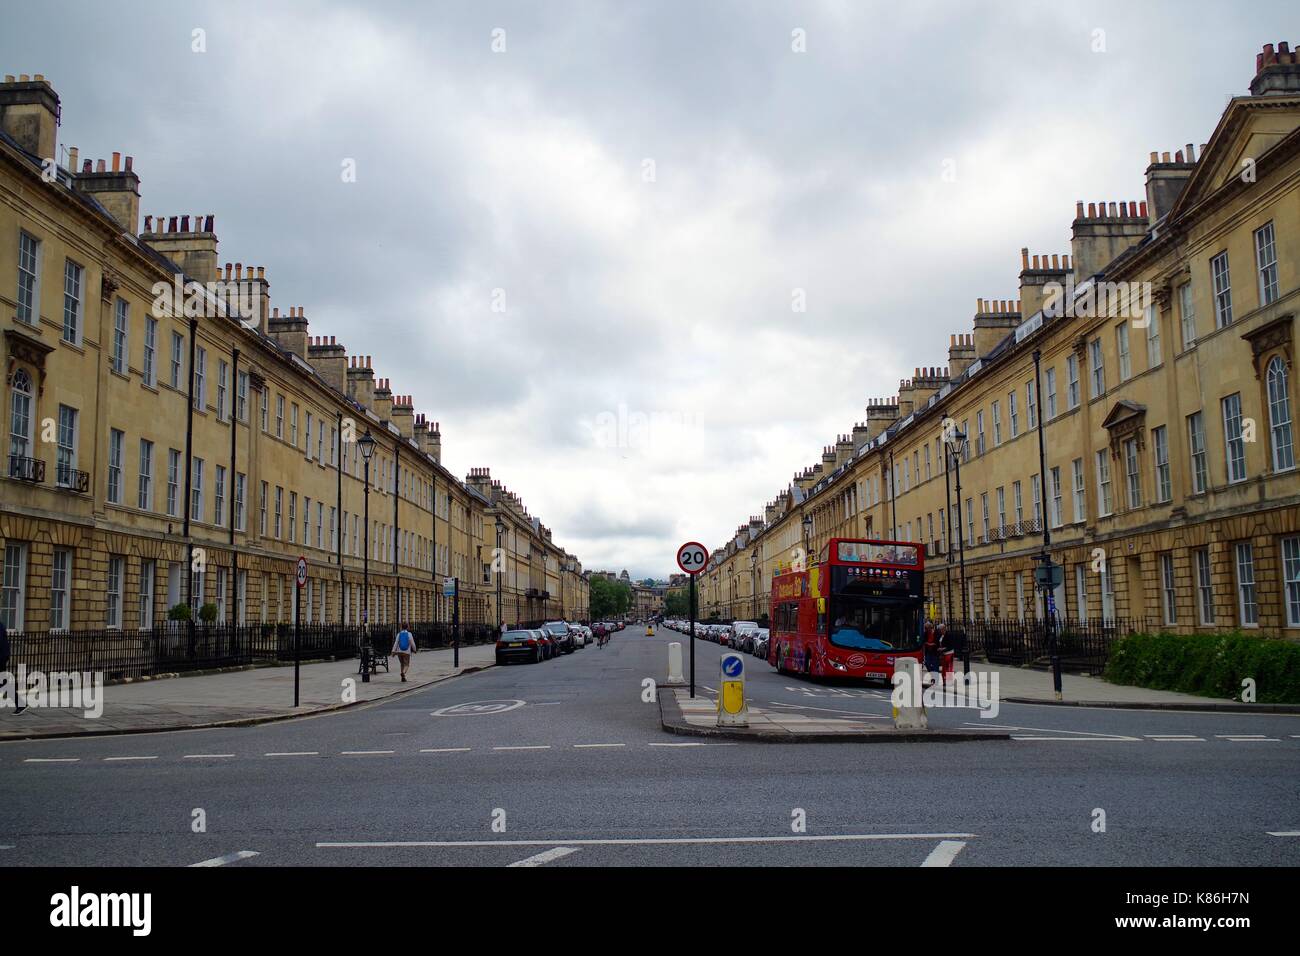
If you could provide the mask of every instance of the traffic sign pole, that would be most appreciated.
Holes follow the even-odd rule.
[[[681,546],[677,553],[677,564],[689,577],[690,659],[690,698],[695,698],[695,629],[696,607],[696,576],[704,570],[707,564],[708,550],[698,542],[691,541]]]
[[[689,594],[690,641],[690,688],[689,695],[692,700],[695,696],[695,650],[696,582],[693,573],[690,577]]]
[[[300,691],[301,601],[301,595],[307,579],[307,563],[304,556],[300,556],[297,563],[295,597],[294,665],[294,708],[299,707]]]

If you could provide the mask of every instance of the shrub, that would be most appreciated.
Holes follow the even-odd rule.
[[[217,619],[217,608],[215,604],[209,602],[202,605],[199,612],[200,620],[205,624],[212,624]]]
[[[1239,700],[1246,678],[1254,679],[1257,703],[1300,703],[1300,644],[1281,639],[1231,632],[1215,634],[1178,635],[1165,633],[1132,635],[1119,639],[1111,647],[1104,676],[1110,682],[1219,698]]]
[[[191,618],[191,610],[188,604],[178,603],[170,608],[168,612],[168,620],[173,621],[189,621]]]

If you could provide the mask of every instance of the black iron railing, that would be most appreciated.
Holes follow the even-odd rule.
[[[12,454],[9,457],[9,478],[35,483],[45,482],[45,461]]]
[[[294,625],[288,623],[247,625],[196,625],[191,629],[186,622],[174,622],[149,630],[86,630],[10,633],[11,651],[10,670],[24,664],[29,670],[102,672],[108,681],[170,673],[268,663],[288,663],[294,659]],[[397,628],[389,624],[371,626],[369,630],[359,625],[305,624],[301,628],[301,659],[306,660],[338,660],[357,657],[365,641],[385,651],[390,650]],[[409,625],[420,649],[450,647],[454,640],[454,627],[444,623],[418,623]],[[495,640],[493,628],[484,624],[461,625],[461,646],[486,643]]]
[[[1045,665],[1050,661],[1051,651],[1045,620],[1037,619],[980,619],[964,623],[956,621],[948,626],[949,633],[964,631],[970,653],[974,656],[982,656],[990,663],[1019,666]],[[1077,620],[1059,619],[1055,622],[1062,666],[1067,670],[1098,675],[1104,670],[1111,646],[1116,639],[1143,630],[1146,622],[1140,619],[1097,619]]]
[[[57,464],[56,469],[56,483],[58,487],[72,490],[84,494],[89,491],[89,474],[64,464]]]

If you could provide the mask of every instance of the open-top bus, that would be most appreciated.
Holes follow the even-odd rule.
[[[807,569],[786,571],[773,577],[769,611],[771,635],[767,662],[780,671],[808,676],[892,680],[896,658],[907,657],[923,660],[924,552],[920,544],[889,541],[831,538]]]

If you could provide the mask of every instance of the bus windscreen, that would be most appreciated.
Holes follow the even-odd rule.
[[[905,566],[917,566],[919,562],[919,548],[904,544],[840,541],[837,546],[837,562],[883,564]]]
[[[882,604],[878,601],[848,596],[834,598],[833,617],[829,635],[830,644],[846,649],[881,651],[912,652],[921,647],[921,609],[915,606]]]

